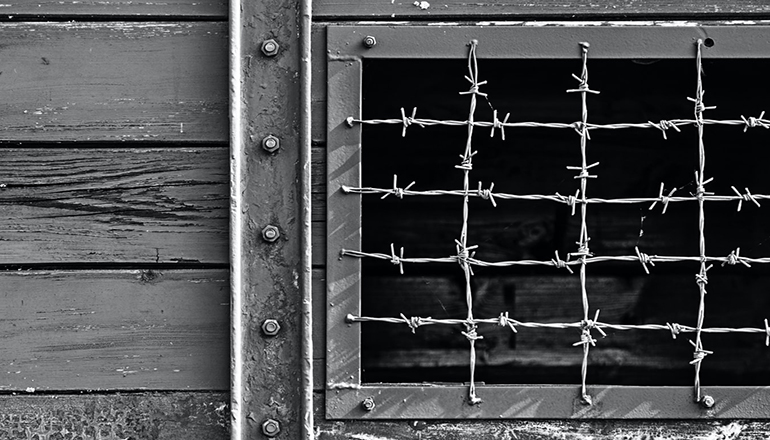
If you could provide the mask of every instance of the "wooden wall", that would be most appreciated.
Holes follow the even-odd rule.
[[[19,438],[227,438],[229,419],[228,129],[228,45],[227,0],[176,0],[163,2],[74,1],[8,2],[2,5],[0,44],[0,155],[0,243],[0,296],[3,306],[0,310],[0,436]]]

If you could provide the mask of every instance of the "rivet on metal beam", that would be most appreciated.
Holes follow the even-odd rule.
[[[265,241],[270,242],[274,242],[280,237],[280,233],[277,227],[272,225],[267,225],[262,231],[262,236]]]
[[[365,36],[362,41],[362,43],[365,47],[369,49],[374,47],[377,43],[376,38],[373,36]]]
[[[275,135],[269,135],[262,139],[262,146],[264,150],[270,153],[277,151],[280,147],[280,141]]]
[[[264,435],[269,437],[273,437],[277,436],[280,432],[280,423],[276,420],[272,419],[268,419],[262,423],[262,431]]]
[[[704,395],[701,401],[702,406],[708,409],[713,407],[715,403],[715,401],[713,397],[708,395]]]
[[[266,336],[276,336],[279,332],[281,328],[277,320],[273,319],[266,319],[262,324],[261,328],[263,332]]]
[[[271,57],[276,55],[279,50],[279,46],[277,42],[273,39],[268,39],[263,42],[261,46],[261,50],[265,56]]]
[[[367,397],[361,402],[361,406],[364,410],[368,412],[373,411],[376,405],[373,397]]]

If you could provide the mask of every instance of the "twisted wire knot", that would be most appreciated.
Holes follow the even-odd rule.
[[[726,257],[726,261],[722,263],[723,267],[725,264],[734,265],[737,263],[741,263],[747,267],[752,267],[744,258],[739,256],[740,250],[739,246]]]
[[[353,127],[355,122],[357,122],[357,121],[354,117],[350,116],[346,118],[346,124],[351,128]]]
[[[635,251],[639,260],[643,267],[643,268],[648,276],[650,272],[647,266],[647,264],[651,264],[654,268],[655,264],[654,262],[648,254],[643,253],[639,251],[638,246],[636,246]]]
[[[462,95],[471,94],[476,95],[484,97],[487,97],[487,94],[480,92],[480,86],[487,84],[487,80],[478,82],[476,78],[472,78],[466,74],[465,79],[471,83],[469,90],[458,92]]]
[[[703,124],[703,117],[702,113],[707,110],[711,110],[716,109],[716,106],[706,106],[703,100],[704,95],[706,91],[700,90],[696,98],[691,98],[689,97],[686,99],[694,103],[695,118],[696,122],[699,126]]]
[[[461,266],[465,267],[467,266],[470,271],[471,275],[473,275],[471,264],[471,260],[475,254],[475,252],[470,252],[479,247],[478,245],[468,246],[463,245],[459,240],[455,239],[457,254],[455,258]]]
[[[402,246],[400,249],[400,257],[395,254],[394,244],[392,242],[390,246],[391,250],[391,258],[390,262],[395,265],[399,265],[400,274],[402,275],[404,274],[403,265],[404,248]]]
[[[748,188],[744,188],[747,194],[742,194],[733,186],[730,187],[736,194],[739,197],[737,211],[740,211],[742,207],[743,201],[749,202],[753,202],[757,207],[761,207],[760,203],[756,199],[750,192]]]
[[[662,133],[664,140],[667,140],[667,136],[666,131],[669,129],[673,129],[678,132],[681,132],[677,125],[670,121],[666,120],[661,120],[658,124],[648,121],[649,124],[653,127],[659,129]]]
[[[580,136],[586,135],[586,139],[590,140],[590,133],[588,129],[588,126],[581,121],[576,121],[571,124],[574,131]]]
[[[510,116],[510,113],[507,113],[502,123],[497,117],[497,110],[493,110],[493,123],[490,134],[490,137],[494,137],[496,127],[499,128],[501,133],[501,137],[504,142],[505,138],[505,130],[504,132],[505,127],[504,125],[508,120]]]
[[[394,175],[393,180],[393,188],[382,196],[381,199],[385,199],[387,197],[391,194],[400,199],[403,199],[405,192],[409,190],[415,183],[415,181],[413,181],[403,189],[398,187],[397,182],[397,175]]]
[[[713,181],[714,179],[713,177],[702,181],[699,179],[699,175],[698,171],[695,171],[695,181],[698,183],[695,195],[699,200],[702,200],[704,196],[708,195],[712,195],[715,193],[705,191],[705,185]]]
[[[581,332],[581,336],[580,341],[573,344],[573,346],[585,345],[589,344],[594,347],[597,341],[597,340],[593,338],[590,332],[592,329],[596,329],[602,336],[603,338],[607,336],[605,332],[598,325],[598,319],[600,310],[597,310],[594,319],[585,319],[580,321]]]
[[[693,359],[689,364],[694,365],[700,364],[705,357],[709,355],[713,354],[713,351],[706,350],[697,344],[690,340],[690,344],[695,348],[693,355]]]
[[[745,122],[745,126],[743,131],[746,132],[749,128],[762,127],[766,129],[770,128],[770,126],[763,119],[765,113],[763,110],[758,118],[752,117],[746,118],[741,114],[741,119]]]
[[[400,315],[402,319],[410,328],[413,334],[416,334],[416,329],[427,323],[424,321],[432,318],[428,317],[424,319],[420,317],[413,317],[407,318],[402,312]]]
[[[660,201],[663,205],[663,209],[662,214],[665,214],[668,207],[668,205],[671,200],[671,198],[677,189],[676,187],[672,189],[666,197],[663,192],[664,190],[664,184],[665,183],[661,182],[658,199],[653,202],[647,210],[652,210],[656,205]]]
[[[470,171],[472,170],[472,159],[477,153],[477,151],[474,151],[467,154],[461,155],[458,156],[462,159],[462,160],[460,165],[456,165],[455,168]]]
[[[572,77],[577,80],[579,84],[576,89],[569,89],[565,91],[568,93],[585,93],[600,94],[600,92],[592,89],[591,90],[588,84],[587,76],[585,72],[580,76],[575,75],[577,74],[572,74]]]
[[[705,287],[708,283],[707,271],[711,269],[714,265],[710,265],[706,268],[703,268],[700,273],[696,274],[695,276],[696,282],[699,286],[703,288],[705,294]]]
[[[600,162],[596,162],[592,164],[584,167],[580,166],[581,167],[575,166],[567,166],[566,168],[570,170],[577,170],[581,172],[578,175],[573,177],[574,179],[597,178],[597,175],[591,175],[588,170],[600,164]]]
[[[555,252],[555,259],[551,259],[552,264],[557,268],[562,269],[562,268],[568,270],[570,274],[574,274],[573,270],[570,268],[566,261],[560,259],[559,254],[557,249]]]
[[[466,323],[467,331],[463,332],[460,333],[465,336],[469,341],[474,342],[478,340],[484,339],[484,337],[480,335],[477,334],[476,329],[476,325],[474,324],[470,324]]]
[[[407,117],[404,109],[402,106],[401,111],[401,117],[403,126],[402,131],[402,137],[405,137],[406,133],[406,129],[414,123],[421,127],[424,127],[420,122],[416,120],[416,107],[414,107],[411,116]]]
[[[578,201],[578,197],[580,190],[578,189],[575,194],[574,196],[564,196],[558,193],[558,192],[555,194],[557,198],[561,201],[566,203],[568,207],[571,207],[573,216],[575,215],[576,203]]]
[[[668,323],[667,321],[666,325],[669,329],[671,333],[673,339],[676,339],[677,335],[679,335],[681,331],[681,327],[679,324],[675,323]]]
[[[515,333],[517,333],[517,329],[515,328],[515,324],[510,320],[508,311],[504,313],[501,313],[498,319],[498,324],[502,327],[510,327],[511,330]]]
[[[568,258],[575,257],[590,257],[594,255],[590,252],[588,243],[591,239],[587,236],[584,241],[575,242],[578,246],[578,252],[568,253]]]
[[[478,184],[478,188],[477,192],[480,197],[485,200],[490,200],[494,208],[497,206],[494,197],[493,193],[494,183],[491,183],[489,189],[482,189],[482,184],[479,180]]]

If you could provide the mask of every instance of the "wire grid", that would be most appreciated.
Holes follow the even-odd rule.
[[[410,126],[467,126],[467,136],[460,164],[455,166],[463,175],[462,190],[410,190],[415,181],[400,189],[395,174],[392,188],[354,187],[342,186],[345,193],[381,195],[382,199],[392,195],[401,199],[405,196],[457,196],[463,199],[463,221],[459,239],[455,240],[457,254],[444,257],[404,257],[404,248],[397,254],[392,243],[389,254],[343,249],[340,255],[357,258],[372,258],[390,261],[404,274],[404,263],[458,263],[464,272],[467,315],[466,319],[436,319],[429,317],[375,317],[347,315],[348,322],[378,322],[408,325],[413,332],[423,325],[462,325],[470,347],[470,375],[468,398],[470,404],[481,403],[475,386],[476,341],[484,337],[477,332],[478,324],[497,324],[517,333],[517,327],[527,328],[574,329],[580,330],[580,340],[572,345],[582,347],[580,396],[583,403],[592,404],[586,383],[589,349],[596,344],[592,329],[606,337],[604,329],[669,331],[674,339],[681,333],[694,333],[692,364],[694,368],[694,402],[704,402],[710,396],[702,396],[700,374],[701,365],[705,357],[714,353],[703,348],[702,333],[734,333],[765,334],[765,344],[770,346],[770,324],[764,319],[764,328],[730,328],[720,327],[704,328],[706,286],[708,282],[707,271],[716,263],[734,265],[739,263],[749,267],[754,263],[770,263],[770,258],[748,258],[740,256],[740,247],[723,257],[706,255],[704,202],[738,201],[737,210],[741,210],[745,201],[760,206],[760,200],[770,199],[770,195],[752,194],[747,187],[744,194],[731,186],[735,195],[716,195],[704,189],[713,179],[705,177],[705,162],[704,125],[744,126],[744,131],[755,127],[770,128],[770,120],[764,119],[764,111],[757,118],[741,116],[740,120],[716,120],[703,118],[703,113],[716,107],[705,105],[702,77],[702,54],[703,40],[696,41],[697,86],[694,98],[686,98],[694,104],[693,119],[662,120],[658,122],[599,124],[588,123],[587,95],[601,93],[590,88],[588,82],[588,62],[589,42],[579,42],[582,64],[581,75],[572,75],[578,82],[578,86],[565,92],[581,94],[581,120],[571,123],[529,122],[508,122],[509,113],[500,121],[494,109],[492,121],[476,121],[474,117],[478,98],[488,96],[479,90],[487,81],[479,81],[476,53],[478,42],[474,39],[469,43],[467,80],[470,84],[469,90],[459,93],[470,97],[469,115],[466,121],[422,119],[416,118],[416,107],[409,116],[401,108],[401,118],[364,120],[348,117],[347,122],[351,127],[357,124],[385,124],[402,125],[402,137]],[[591,130],[606,129],[651,128],[660,130],[665,140],[668,128],[676,130],[685,125],[696,125],[698,136],[698,167],[695,172],[696,194],[689,196],[674,196],[675,189],[666,194],[662,182],[658,197],[605,199],[587,197],[588,180],[598,177],[589,171],[600,163],[588,163],[586,152]],[[574,178],[581,182],[575,195],[522,195],[494,192],[494,182],[485,190],[480,181],[475,189],[471,187],[470,176],[477,151],[473,150],[472,140],[475,128],[490,128],[492,138],[498,129],[504,141],[506,127],[574,129],[580,137],[581,165],[566,167],[578,172]],[[689,261],[701,263],[695,278],[700,298],[695,327],[675,323],[632,325],[611,324],[599,321],[599,309],[591,318],[586,283],[586,268],[589,264],[610,261],[639,262],[648,275],[650,264]],[[521,260],[491,262],[473,258],[477,246],[468,244],[469,201],[473,196],[488,200],[496,207],[498,200],[542,200],[567,204],[575,215],[576,207],[580,205],[580,231],[576,250],[562,260],[557,251],[551,261]],[[573,274],[573,267],[578,268],[583,314],[582,321],[569,323],[547,323],[518,321],[505,312],[496,317],[474,318],[471,282],[474,267],[539,266],[562,268]],[[649,204],[650,211],[660,202],[664,214],[670,202],[697,201],[699,209],[699,256],[666,256],[648,255],[635,248],[635,256],[594,256],[590,250],[587,223],[587,211],[590,204]]]

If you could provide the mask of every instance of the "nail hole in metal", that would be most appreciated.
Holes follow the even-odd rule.
[[[709,48],[714,46],[715,42],[712,38],[706,38],[704,41],[704,46],[709,47]]]

